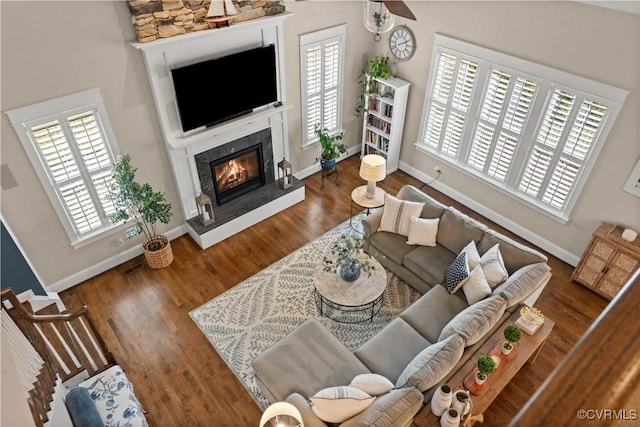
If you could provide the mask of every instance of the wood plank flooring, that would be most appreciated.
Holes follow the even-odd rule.
[[[306,200],[206,250],[202,250],[186,235],[172,241],[175,260],[168,268],[157,270],[144,268],[125,276],[122,272],[134,264],[135,260],[106,272],[62,293],[63,300],[70,306],[86,304],[103,338],[134,385],[136,393],[147,412],[147,418],[151,426],[256,426],[262,413],[248,393],[212,347],[188,315],[190,311],[227,290],[349,218],[350,214],[350,194],[353,188],[365,183],[358,177],[359,159],[357,154],[339,163],[340,184],[336,185],[332,179],[326,180],[322,191],[320,173],[306,178]],[[485,414],[484,427],[505,426],[549,374],[607,304],[606,300],[570,280],[572,267],[550,256],[553,277],[536,306],[556,321],[556,326],[535,364],[522,369]],[[405,183],[421,187],[423,183],[399,171],[388,176],[379,186],[394,195]],[[424,191],[476,218],[481,217],[453,200],[425,185]],[[483,219],[489,225],[505,233],[501,228]]]

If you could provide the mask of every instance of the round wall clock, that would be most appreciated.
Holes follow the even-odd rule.
[[[389,46],[392,53],[398,60],[405,61],[411,58],[415,51],[415,37],[409,28],[401,24],[392,30],[389,40]]]

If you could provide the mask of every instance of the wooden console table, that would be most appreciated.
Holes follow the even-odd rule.
[[[518,348],[514,350],[515,354],[509,356],[509,361],[502,361],[505,365],[492,377],[488,378],[486,383],[482,385],[482,392],[478,395],[471,394],[473,405],[472,415],[483,414],[490,405],[509,382],[526,363],[532,364],[544,345],[555,324],[551,319],[545,317],[545,322],[532,336],[523,331],[521,340],[517,344]],[[503,330],[505,326],[516,321],[520,316],[518,308],[489,338],[450,379],[445,382],[454,390],[466,389],[464,385],[465,379],[474,372],[479,355],[489,354],[496,346],[500,346],[504,341]],[[420,427],[440,427],[440,420],[431,411],[430,402],[426,402],[424,406],[414,419],[414,425]]]

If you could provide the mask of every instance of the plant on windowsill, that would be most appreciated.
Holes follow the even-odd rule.
[[[370,261],[372,256],[364,253],[364,238],[348,234],[343,234],[334,245],[331,249],[330,256],[326,255],[323,259],[324,265],[324,271],[334,273],[339,272],[341,277],[348,282],[355,281],[360,276],[361,272],[365,272],[370,276],[375,267]]]
[[[502,344],[502,353],[506,355],[510,353],[514,349],[513,343],[517,342],[521,339],[522,335],[522,331],[517,325],[513,324],[509,324],[504,328],[503,333],[504,336],[507,341]]]
[[[322,128],[318,123],[314,127],[314,132],[320,141],[321,147],[321,152],[319,160],[323,169],[326,170],[332,170],[335,166],[336,159],[342,154],[347,151],[347,146],[340,142],[344,137],[344,131],[331,135],[327,128]]]
[[[477,367],[478,371],[475,376],[475,380],[478,385],[483,384],[486,380],[488,376],[495,372],[497,365],[494,359],[490,356],[486,355],[483,355],[478,358],[477,363]]]
[[[112,176],[113,180],[109,188],[108,199],[113,202],[116,211],[108,216],[112,223],[117,224],[131,220],[135,222],[133,235],[142,233],[146,237],[143,246],[146,261],[151,268],[162,268],[167,266],[172,262],[173,258],[170,242],[167,237],[156,233],[156,226],[157,222],[168,224],[172,216],[171,205],[167,202],[163,193],[154,191],[148,183],[140,184],[134,180],[137,169],[131,166],[131,158],[129,154],[123,154],[114,166]]]
[[[364,102],[367,96],[376,92],[377,89],[373,83],[375,78],[382,78],[386,79],[392,76],[389,65],[389,58],[386,56],[378,56],[368,62],[367,64],[362,70],[358,81],[362,88],[362,92],[358,97],[358,104],[355,108],[355,112],[354,113],[356,117],[361,117],[367,109]]]

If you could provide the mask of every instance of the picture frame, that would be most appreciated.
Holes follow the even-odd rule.
[[[640,158],[635,165],[628,178],[623,188],[623,190],[636,196],[636,197],[640,197]]]

